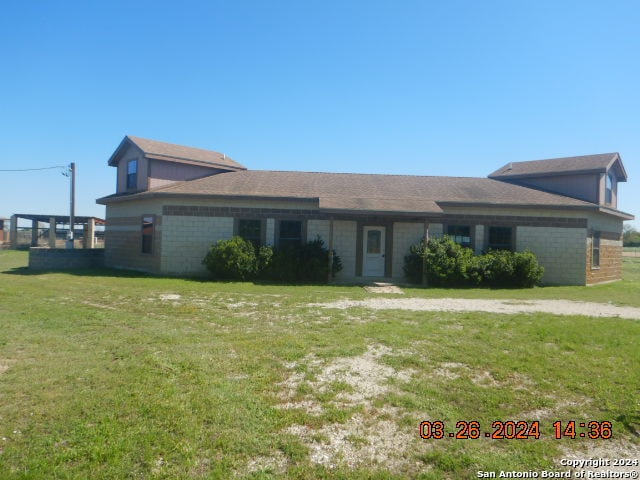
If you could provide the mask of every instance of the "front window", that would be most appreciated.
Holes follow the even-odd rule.
[[[302,222],[300,221],[282,220],[284,221],[280,221],[279,230],[279,246],[282,248],[295,248],[301,246],[302,242]]]
[[[144,216],[142,220],[142,253],[149,254],[153,253],[153,247],[154,225],[154,216]]]
[[[513,250],[513,232],[511,227],[489,227],[488,232],[488,249],[499,250]]]
[[[137,176],[138,164],[137,160],[130,160],[127,165],[127,189],[133,189],[137,188]]]
[[[470,248],[472,247],[471,240],[471,226],[449,225],[447,228],[447,234],[454,242],[459,244],[464,247]]]
[[[238,222],[238,235],[244,239],[252,243],[257,249],[261,243],[261,220],[240,219]]]

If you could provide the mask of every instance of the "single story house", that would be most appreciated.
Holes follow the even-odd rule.
[[[343,268],[335,281],[404,280],[403,262],[411,247],[427,235],[447,235],[479,253],[494,248],[534,251],[545,270],[543,280],[546,284],[585,285],[621,279],[622,269],[622,222],[634,217],[617,209],[619,183],[628,179],[619,153],[612,153],[534,161],[508,163],[485,178],[449,177],[250,170],[221,153],[126,136],[107,162],[117,169],[117,193],[96,200],[106,206],[105,265],[168,275],[196,275],[206,273],[201,262],[212,243],[237,235],[262,244],[279,246],[295,244],[319,237],[342,258]]]

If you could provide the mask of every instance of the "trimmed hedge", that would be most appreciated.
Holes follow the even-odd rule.
[[[260,280],[284,283],[326,283],[329,275],[329,251],[320,237],[315,240],[303,244],[298,247],[282,249],[268,246],[261,246],[257,248],[250,242],[236,236],[229,240],[221,240],[211,247],[204,259],[203,263],[212,274],[214,278],[232,280]],[[332,269],[332,275],[338,272],[343,268],[340,258],[334,251]]]
[[[539,283],[545,270],[538,263],[534,254],[530,251],[520,252],[514,252],[503,250],[492,250],[483,255],[476,256],[471,249],[461,246],[446,236],[439,238],[431,238],[427,244],[423,241],[410,248],[410,255],[405,256],[404,272],[408,281],[412,283],[422,283],[424,270],[426,266],[426,280],[429,286],[451,287],[480,286],[510,288],[530,288]]]

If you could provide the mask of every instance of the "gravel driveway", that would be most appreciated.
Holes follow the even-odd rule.
[[[364,300],[342,300],[334,302],[313,304],[318,307],[343,309],[355,307],[369,308],[378,310],[385,309],[392,309],[422,311],[476,311],[508,314],[541,312],[562,315],[581,315],[593,317],[617,317],[631,319],[640,319],[640,308],[620,306],[609,304],[563,300],[500,300],[444,298],[433,299],[415,298],[371,298]]]

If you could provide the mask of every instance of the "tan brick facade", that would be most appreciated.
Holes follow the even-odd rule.
[[[133,217],[116,217],[109,220],[108,227],[105,231],[105,266],[115,268],[121,268],[144,271],[152,273],[163,273],[161,268],[160,255],[162,248],[162,240],[161,236],[162,228],[162,216],[154,216],[154,231],[152,253],[142,253],[142,215]]]
[[[589,285],[606,282],[616,281],[622,279],[622,240],[618,235],[601,232],[599,260],[599,266],[593,266],[593,234],[587,238],[586,261],[586,284]]]

